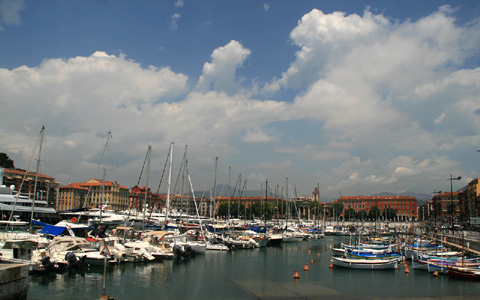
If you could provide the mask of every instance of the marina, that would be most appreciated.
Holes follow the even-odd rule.
[[[322,239],[313,239],[301,242],[283,243],[276,247],[263,247],[252,249],[229,251],[207,251],[203,254],[196,255],[188,259],[169,259],[156,262],[147,262],[131,264],[119,264],[108,267],[106,275],[106,294],[117,299],[148,299],[161,295],[162,298],[183,299],[406,299],[474,299],[480,292],[480,281],[462,280],[446,275],[435,276],[429,272],[418,270],[405,271],[405,267],[400,264],[398,268],[385,270],[362,270],[331,267],[332,248],[340,247],[342,243],[349,243],[349,237],[341,236],[328,236]],[[90,266],[83,270],[70,269],[65,271],[31,275],[28,299],[98,299],[102,294],[103,266]],[[300,279],[292,278],[297,270]],[[302,270],[308,264],[308,271]]]

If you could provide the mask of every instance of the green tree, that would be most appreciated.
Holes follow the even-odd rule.
[[[228,202],[223,202],[219,204],[218,212],[218,216],[225,218],[227,218],[228,212]],[[236,218],[238,215],[238,203],[236,202],[231,202],[230,205],[230,214],[229,218]],[[245,209],[245,205],[242,203],[240,203],[240,216],[244,218]],[[248,215],[248,210],[247,213]]]
[[[345,220],[349,220],[349,221],[355,218],[356,216],[356,214],[355,209],[351,208],[350,208],[346,210],[345,210],[344,214],[344,218]]]
[[[343,207],[344,209],[343,203],[339,201],[340,202],[334,202],[330,209],[331,216],[335,219],[339,219],[338,218],[341,214],[343,211]]]
[[[310,210],[312,215],[319,216],[319,217],[324,215],[323,214],[324,205],[320,203],[317,201],[313,201],[310,205]]]
[[[374,205],[376,206],[373,206],[370,210],[368,214],[368,217],[372,220],[377,220],[378,217],[381,216],[381,211],[378,207],[378,206]]]
[[[273,215],[273,207],[271,203],[269,202],[255,201],[257,202],[253,203],[251,208],[252,212],[252,217],[256,217],[259,218],[265,216],[266,219],[271,219]]]
[[[397,211],[395,209],[391,208],[388,208],[384,210],[383,215],[387,220],[391,220],[395,219],[397,215]]]
[[[15,169],[14,165],[14,161],[8,157],[9,156],[5,153],[0,153],[0,167],[11,169]]]
[[[356,213],[356,218],[359,220],[365,220],[367,218],[368,214],[365,210],[361,210]]]

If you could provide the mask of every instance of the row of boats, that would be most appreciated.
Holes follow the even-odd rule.
[[[281,243],[301,241],[313,238],[321,238],[325,235],[319,230],[298,227],[274,228],[268,229],[264,226],[230,225],[223,223],[202,224],[202,222],[181,225],[170,222],[160,230],[153,229],[139,230],[132,227],[118,226],[112,230],[102,226],[96,227],[64,220],[54,225],[37,222],[33,224],[39,229],[34,233],[29,233],[25,229],[21,231],[11,229],[0,233],[0,261],[27,263],[30,267],[30,273],[36,273],[107,264],[131,263],[160,261],[166,259],[187,259],[198,254],[203,254],[207,251],[229,251],[279,245]]]
[[[354,269],[397,269],[402,263],[409,272],[407,260],[411,260],[411,265],[414,270],[422,270],[430,272],[437,276],[440,274],[447,274],[450,276],[480,280],[480,257],[466,257],[463,252],[457,251],[451,251],[440,242],[420,237],[415,238],[411,240],[401,240],[397,237],[396,241],[390,238],[382,239],[376,239],[347,244],[342,243],[340,247],[336,248],[332,248],[331,267],[338,267]]]

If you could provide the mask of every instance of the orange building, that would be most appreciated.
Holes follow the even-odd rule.
[[[335,201],[343,202],[343,211],[341,215],[344,216],[344,212],[349,209],[353,209],[357,212],[363,210],[368,213],[372,207],[377,206],[381,212],[389,208],[394,209],[397,213],[397,221],[406,221],[414,219],[417,220],[417,201],[415,197],[407,196],[344,196]]]

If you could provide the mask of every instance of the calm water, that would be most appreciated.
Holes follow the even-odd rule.
[[[340,245],[342,237],[326,237],[325,239],[285,244],[278,247],[228,252],[208,252],[186,261],[170,260],[156,263],[134,264],[124,264],[108,269],[106,281],[107,287],[106,292],[117,300],[124,299],[308,299],[480,299],[480,282],[457,280],[444,276],[435,277],[426,271],[415,271],[410,268],[408,275],[402,268],[398,270],[364,270],[330,269],[331,246]],[[91,269],[82,274],[72,270],[62,274],[39,275],[30,276],[30,286],[28,299],[99,299],[103,290],[103,268]],[[297,282],[292,278],[296,269],[301,277]],[[310,270],[306,272],[302,269],[307,262]]]

